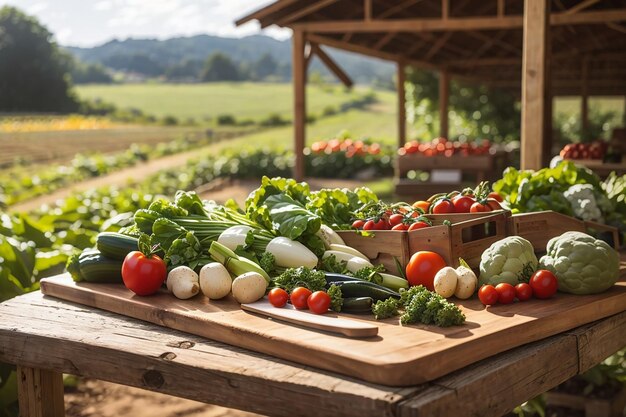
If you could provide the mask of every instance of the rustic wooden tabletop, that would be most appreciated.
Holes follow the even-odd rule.
[[[275,416],[360,416],[467,415],[500,416],[525,401],[588,369],[626,345],[626,312],[491,357],[429,383],[411,387],[396,388],[373,384],[279,359],[100,310],[58,300],[35,292],[0,304],[0,360],[18,365],[20,409],[23,416],[63,416],[63,391],[61,373],[80,375],[147,389],[209,403]]]

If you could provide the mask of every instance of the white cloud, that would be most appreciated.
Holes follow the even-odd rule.
[[[38,2],[31,5],[26,8],[26,12],[29,14],[36,15],[44,11],[49,8],[49,4],[46,2]]]
[[[113,6],[113,2],[109,0],[104,0],[97,2],[94,6],[94,10],[99,11],[106,11],[111,10]]]

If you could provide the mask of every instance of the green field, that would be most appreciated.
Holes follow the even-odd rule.
[[[259,120],[272,113],[277,113],[291,120],[293,100],[291,83],[252,83],[244,82],[240,83],[176,84],[135,84],[113,85],[85,85],[76,87],[80,97],[87,99],[100,99],[114,104],[121,108],[137,108],[148,114],[159,116],[171,115],[183,120],[189,118],[193,118],[199,121],[225,114],[233,115],[238,120],[250,119]],[[365,88],[358,88],[353,92],[346,92],[341,87],[327,87],[309,86],[307,90],[308,114],[319,115],[326,106],[338,106],[369,90]]]

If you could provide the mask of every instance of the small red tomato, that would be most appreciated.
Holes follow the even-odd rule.
[[[285,290],[281,288],[274,288],[269,292],[268,297],[270,303],[275,307],[281,308],[285,306],[288,300],[289,296]]]
[[[425,222],[421,221],[416,221],[418,222],[413,223],[408,227],[408,231],[410,231],[417,230],[422,228],[429,227],[429,224]]]
[[[363,230],[369,231],[370,230],[375,230],[374,228],[375,224],[373,220],[368,220],[364,223],[363,228]]]
[[[441,214],[454,213],[455,211],[455,207],[450,199],[444,198],[443,198],[434,203],[432,207],[432,213],[435,214]]]
[[[297,287],[292,290],[290,297],[290,301],[293,306],[297,309],[307,309],[307,299],[311,296],[312,292],[308,288],[302,287]]]
[[[502,208],[500,204],[497,200],[489,198],[487,201],[487,206],[492,210],[501,210]]]
[[[389,230],[389,224],[382,218],[377,221],[379,222],[374,222],[374,225],[373,230]]]
[[[501,195],[496,192],[491,192],[488,194],[488,198],[492,198],[499,202],[503,202],[503,199]]]
[[[558,281],[555,275],[551,272],[547,270],[537,270],[531,277],[529,283],[532,288],[534,294],[536,298],[542,299],[546,299],[552,297],[556,292],[558,288]]]
[[[322,314],[328,311],[331,303],[331,298],[326,292],[322,291],[317,291],[313,293],[308,297],[307,302],[308,307],[313,313],[318,314]]]
[[[476,201],[472,197],[466,196],[457,196],[452,200],[454,207],[455,213],[469,213],[472,205]]]
[[[511,284],[507,283],[499,283],[495,288],[498,294],[498,302],[502,304],[509,304],[513,302],[515,298],[516,294],[515,289]]]
[[[532,292],[532,288],[529,284],[525,283],[520,283],[515,286],[515,290],[516,298],[520,301],[525,301],[529,300],[532,296],[533,290]]]
[[[158,255],[152,255],[148,257],[139,251],[131,251],[125,258],[122,265],[121,272],[124,284],[127,288],[136,294],[141,296],[150,295],[156,293],[162,285],[167,276],[167,270],[165,262]]]
[[[353,222],[351,227],[356,229],[360,229],[364,226],[365,222],[364,220],[358,219]]]
[[[482,304],[487,306],[496,304],[498,300],[498,293],[494,286],[490,285],[482,285],[478,292],[478,296]]]
[[[403,223],[399,223],[401,224],[394,225],[391,229],[392,230],[399,231],[403,231],[408,230],[409,226]]]
[[[476,202],[471,205],[470,210],[471,213],[484,212],[491,211],[491,209],[486,205],[479,202]]]
[[[392,214],[389,218],[389,223],[392,227],[397,225],[401,224],[404,218],[405,217],[401,214]]]

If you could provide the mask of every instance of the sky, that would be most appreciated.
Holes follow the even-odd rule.
[[[239,18],[273,1],[274,0],[0,0],[0,6],[12,5],[34,16],[54,34],[58,43],[65,46],[76,46],[89,47],[101,44],[113,39],[140,38],[154,38],[163,39],[180,36],[188,36],[200,34],[208,34],[232,37],[241,37],[261,32],[256,22],[250,22],[241,27],[236,27],[233,22]],[[274,27],[264,29],[262,33],[280,39],[288,38],[291,31]]]

